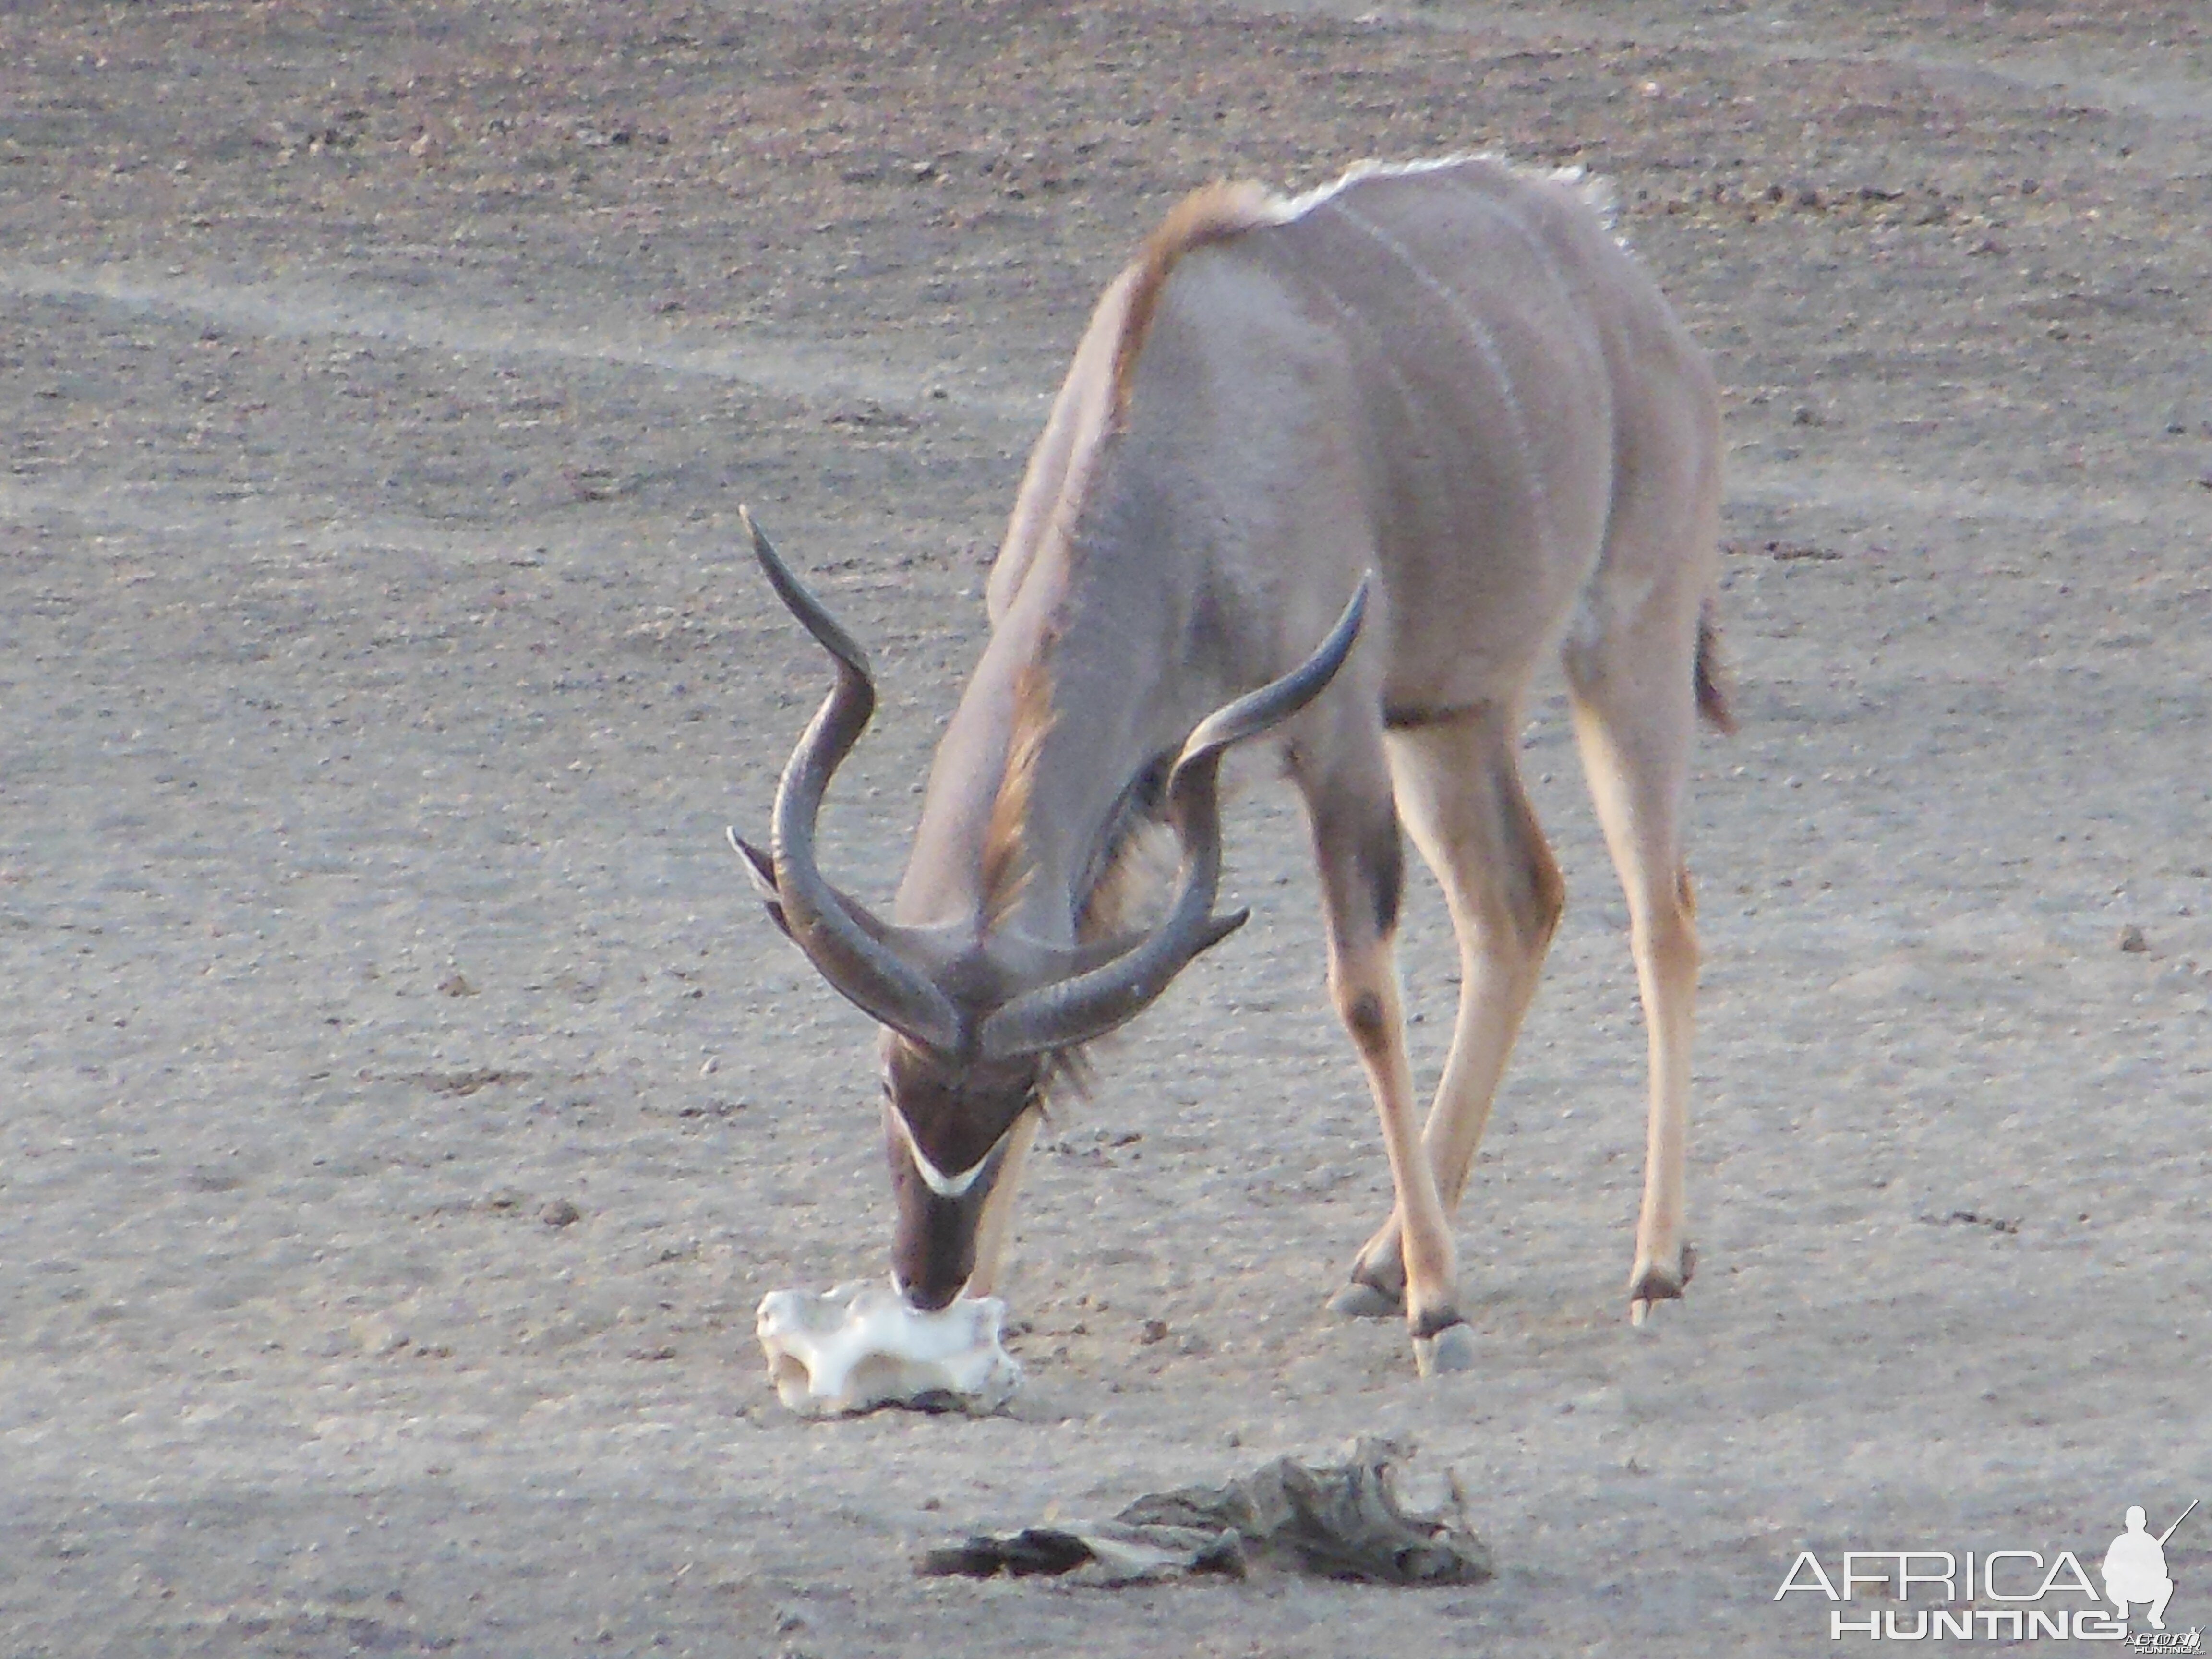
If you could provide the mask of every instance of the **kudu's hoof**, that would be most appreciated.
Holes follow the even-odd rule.
[[[1476,1352],[1474,1340],[1468,1326],[1462,1322],[1446,1326],[1430,1338],[1415,1338],[1413,1344],[1418,1372],[1423,1378],[1443,1373],[1463,1372],[1475,1368]]]
[[[1671,1271],[1655,1264],[1644,1266],[1632,1276],[1630,1290],[1630,1320],[1633,1328],[1644,1327],[1654,1306],[1660,1302],[1682,1299],[1685,1288],[1694,1275],[1697,1257],[1694,1247],[1686,1243],[1680,1249],[1678,1267]]]
[[[1335,1293],[1328,1304],[1330,1310],[1340,1316],[1353,1319],[1400,1318],[1404,1315],[1402,1297],[1356,1279]]]

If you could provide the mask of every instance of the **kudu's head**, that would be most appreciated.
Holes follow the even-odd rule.
[[[838,679],[789,758],[777,791],[768,853],[731,835],[775,921],[837,991],[882,1024],[885,1134],[897,1211],[892,1267],[904,1296],[924,1311],[950,1304],[975,1272],[978,1224],[1006,1157],[1012,1133],[1061,1060],[1148,1006],[1188,963],[1243,923],[1247,912],[1213,915],[1221,855],[1218,781],[1224,752],[1294,715],[1328,685],[1356,641],[1369,586],[1364,580],[1330,634],[1309,659],[1288,675],[1221,708],[1195,726],[1168,774],[1164,809],[1182,850],[1177,893],[1166,919],[1148,933],[1066,950],[993,930],[987,915],[946,928],[901,927],[882,920],[826,880],[815,860],[815,825],[828,783],[871,718],[876,696],[866,655],[799,580],[741,508],[757,557],[784,604],[836,660]]]

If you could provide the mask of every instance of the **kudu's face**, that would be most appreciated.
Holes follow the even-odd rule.
[[[1011,1132],[1024,1112],[1036,1108],[1042,1066],[1034,1056],[1000,1062],[969,1061],[939,1055],[886,1031],[882,1047],[886,1150],[896,1209],[892,1257],[894,1277],[909,1304],[930,1312],[952,1303],[975,1270],[978,1227],[1002,1169]]]

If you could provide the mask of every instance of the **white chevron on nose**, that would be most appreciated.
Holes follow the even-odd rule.
[[[969,1190],[1000,1143],[996,1141],[975,1164],[963,1172],[949,1176],[939,1170],[920,1147],[911,1128],[902,1114],[895,1110],[891,1114],[906,1144],[916,1170],[931,1192],[948,1199],[959,1199]]]

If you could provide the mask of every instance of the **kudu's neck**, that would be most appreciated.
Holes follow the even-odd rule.
[[[1073,946],[1091,884],[1099,877],[1117,816],[1132,787],[1164,752],[1170,756],[1218,694],[1218,678],[1193,662],[1189,642],[1203,596],[1188,590],[1190,563],[1148,558],[1144,545],[1117,538],[1112,517],[1104,518],[1073,551],[1061,544],[1039,554],[1000,619],[939,746],[895,915],[902,924],[968,924],[1055,947]],[[1012,827],[1019,836],[1010,859],[991,842]],[[993,872],[1002,873],[1001,891],[990,891]]]

